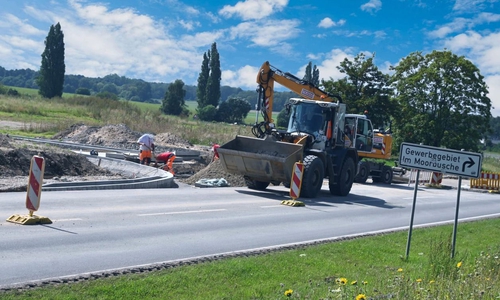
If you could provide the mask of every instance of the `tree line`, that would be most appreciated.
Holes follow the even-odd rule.
[[[348,106],[348,113],[363,113],[369,116],[376,128],[383,131],[392,132],[395,138],[395,149],[402,142],[422,143],[426,145],[476,151],[480,149],[480,141],[487,141],[496,134],[492,129],[498,129],[498,124],[491,114],[492,103],[488,96],[488,88],[480,71],[472,62],[447,50],[431,52],[425,55],[421,52],[417,51],[400,60],[396,66],[392,66],[392,75],[382,73],[374,63],[375,56],[367,57],[362,52],[351,60],[345,58],[337,68],[345,77],[338,80],[323,80],[319,84],[319,71],[310,61],[306,68],[305,80],[322,88],[329,93],[338,94]],[[245,92],[240,89],[223,100],[219,54],[214,42],[211,49],[204,53],[195,93],[195,98],[198,104],[197,115],[201,120],[210,121],[239,122],[245,117],[255,102],[244,99]],[[52,25],[45,41],[46,46],[38,76],[34,80],[39,87],[40,94],[45,97],[61,96],[65,82],[64,49],[63,34],[59,24]],[[165,114],[188,115],[185,103],[187,92],[183,81],[179,79],[168,85],[164,93],[160,110]],[[134,93],[144,95],[146,99],[152,95],[151,84],[138,79],[135,83]],[[274,108],[281,110],[277,125],[283,121],[283,107],[286,102],[280,103],[280,97],[275,97]],[[99,91],[116,95],[112,90],[103,90],[104,84]],[[117,81],[124,79],[116,75],[109,76]],[[79,86],[79,89],[90,88]]]

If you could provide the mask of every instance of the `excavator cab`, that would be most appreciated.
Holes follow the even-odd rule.
[[[347,138],[346,141],[346,146],[357,149],[358,152],[371,153],[374,147],[373,143],[374,133],[371,121],[364,115],[352,114],[347,114],[345,122],[345,129],[344,133]]]

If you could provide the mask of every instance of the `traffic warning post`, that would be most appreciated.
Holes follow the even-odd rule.
[[[293,168],[291,181],[290,188],[290,196],[293,200],[286,200],[282,201],[282,204],[292,206],[304,206],[304,203],[296,200],[300,195],[302,180],[304,168],[304,164],[300,162],[296,162]]]
[[[26,201],[26,207],[29,211],[29,215],[13,215],[7,219],[7,221],[24,225],[43,224],[51,224],[52,222],[49,218],[33,215],[33,213],[39,209],[43,180],[45,165],[45,161],[43,157],[34,155],[32,159],[30,169],[28,180],[27,192]]]

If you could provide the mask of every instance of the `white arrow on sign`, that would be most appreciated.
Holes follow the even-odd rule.
[[[482,165],[482,154],[428,146],[406,143],[401,143],[399,162],[400,166],[437,172],[456,175],[466,177],[479,178]]]

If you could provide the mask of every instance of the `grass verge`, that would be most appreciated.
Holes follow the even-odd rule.
[[[451,258],[450,244],[452,225],[414,230],[412,240],[412,250],[408,259],[403,259],[408,233],[402,232],[331,243],[249,257],[226,259],[135,275],[126,275],[52,287],[39,288],[21,292],[16,291],[0,294],[1,299],[220,299],[411,299],[498,299],[500,295],[500,218],[459,224],[458,229],[455,257]]]

